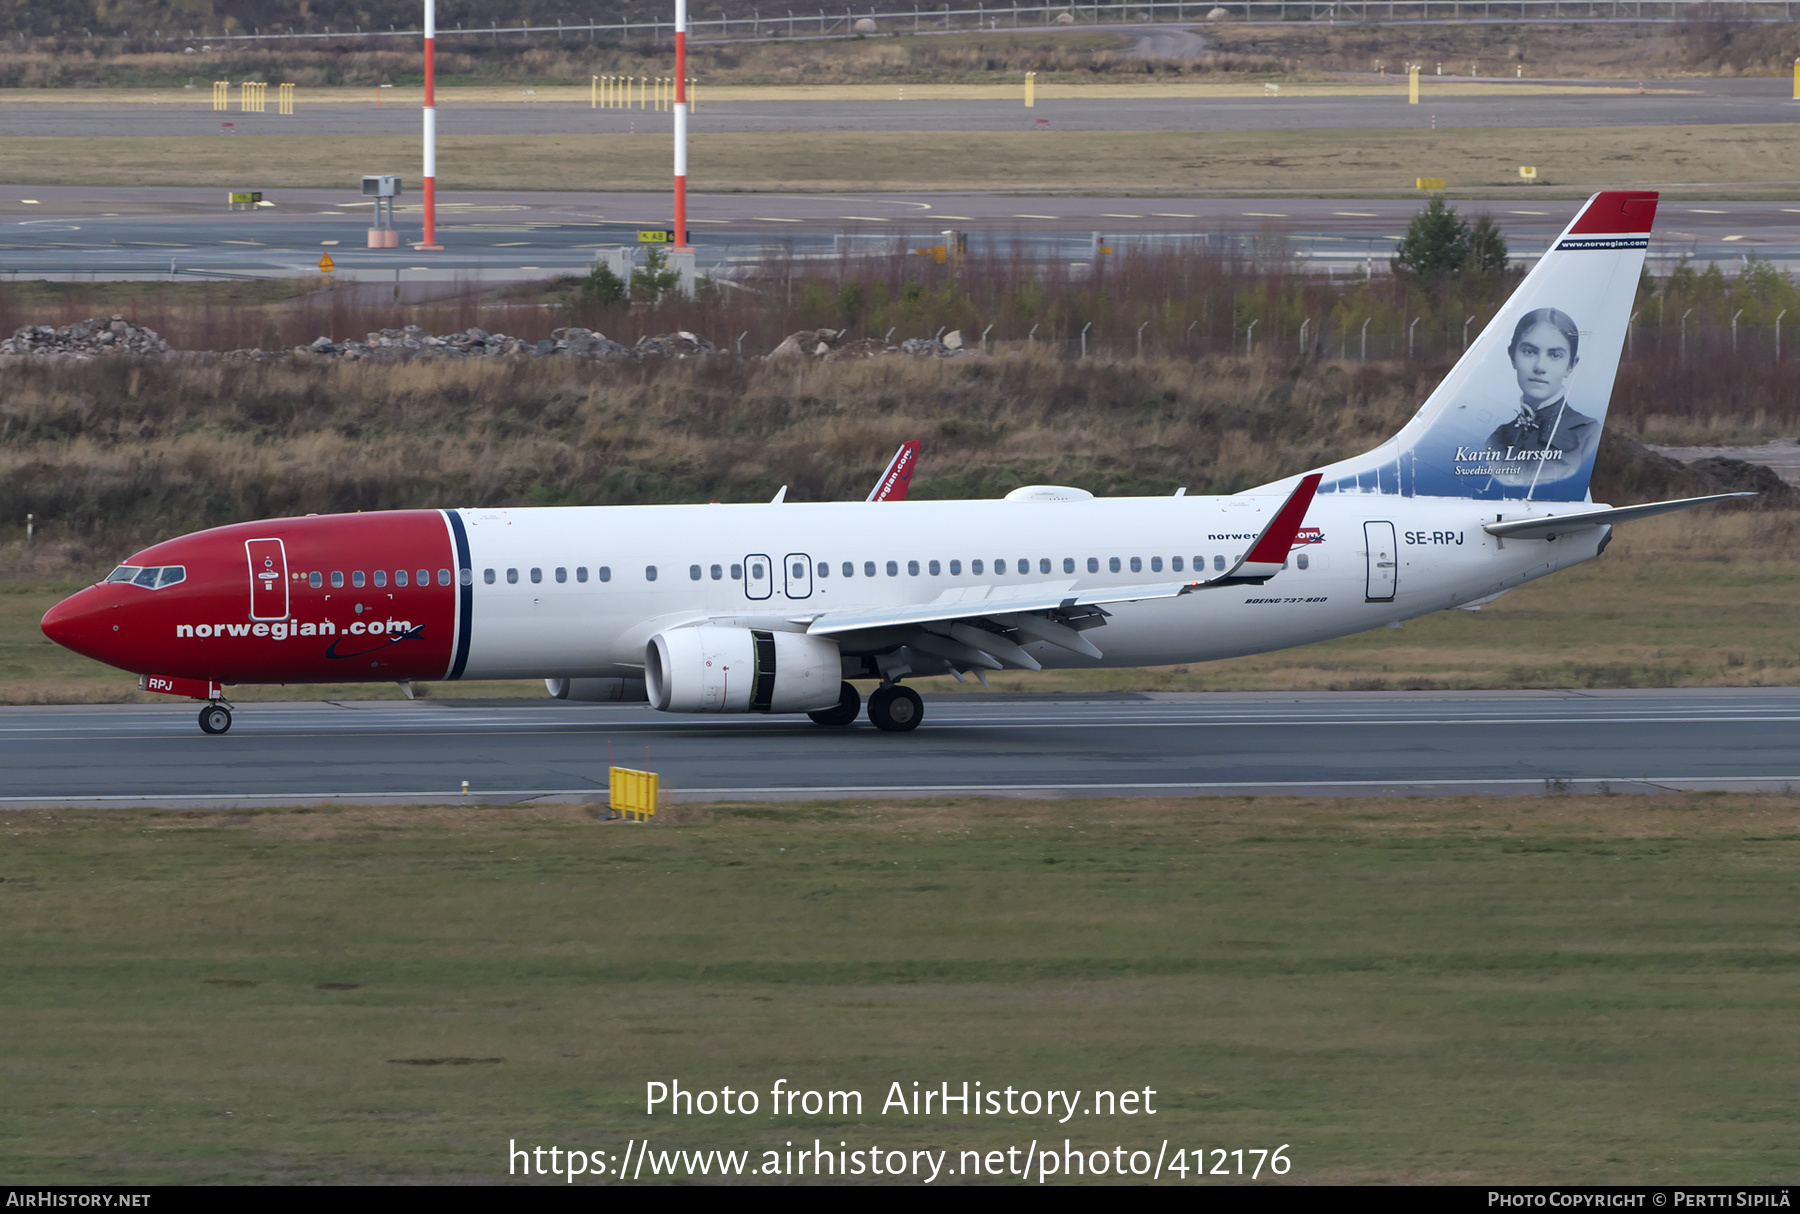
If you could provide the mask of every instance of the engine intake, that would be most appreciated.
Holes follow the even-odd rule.
[[[646,646],[646,692],[653,707],[666,712],[719,713],[782,713],[815,711],[835,706],[840,701],[842,658],[834,640],[796,633],[706,625],[658,633]]]

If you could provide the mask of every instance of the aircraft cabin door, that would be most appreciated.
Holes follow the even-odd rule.
[[[790,553],[784,559],[784,594],[790,599],[801,599],[808,598],[812,591],[812,568],[810,557],[803,553]]]
[[[275,538],[249,540],[245,542],[251,585],[251,619],[261,621],[288,619],[288,575],[283,541]]]
[[[1397,579],[1397,546],[1394,523],[1386,521],[1366,521],[1364,526],[1367,555],[1367,586],[1366,597],[1368,601],[1393,601],[1396,595]]]
[[[747,598],[754,600],[765,600],[771,597],[773,584],[772,563],[767,555],[751,554],[744,559],[744,585]]]

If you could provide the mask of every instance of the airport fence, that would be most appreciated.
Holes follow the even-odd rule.
[[[1793,21],[1793,0],[1745,0],[1728,4],[1713,0],[1225,0],[1154,0],[1142,3],[1027,5],[979,4],[972,7],[924,6],[896,9],[819,8],[809,13],[783,9],[748,16],[692,19],[688,24],[690,42],[862,36],[885,34],[1147,24],[1183,24],[1206,21],[1362,24],[1420,22],[1500,23],[1590,21],[1661,23],[1695,20]],[[580,38],[621,42],[673,42],[673,22],[653,21],[538,24],[440,24],[436,36]],[[202,37],[211,42],[263,42],[293,39],[420,38],[421,29],[305,29],[273,26],[248,33],[171,35],[165,42]]]

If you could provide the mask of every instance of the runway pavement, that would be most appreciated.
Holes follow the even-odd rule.
[[[1343,86],[1374,84],[1374,77],[1352,77],[1341,82],[1284,84],[1278,95],[1239,97],[1095,97],[1043,95],[1027,110],[1015,89],[995,89],[991,100],[905,99],[905,85],[874,99],[710,100],[702,87],[690,125],[694,134],[793,131],[931,132],[958,133],[1052,130],[1075,131],[1243,131],[1516,127],[1522,129],[1783,123],[1796,120],[1790,83],[1780,78],[1651,80],[1637,81],[1555,82],[1559,93],[1532,92],[1541,82],[1504,79],[1426,78],[1420,105],[1407,104],[1403,82],[1390,78],[1386,93],[1346,94]],[[154,103],[0,101],[0,130],[11,136],[178,136],[321,135],[339,136],[418,135],[421,119],[416,105],[305,101],[304,91],[293,115],[213,111],[199,99]],[[673,115],[651,109],[594,109],[585,102],[534,102],[521,87],[518,102],[458,102],[452,89],[438,97],[439,135],[528,135],[668,132]],[[1458,93],[1472,85],[1492,86],[1484,96]]]
[[[605,800],[608,762],[658,771],[669,796],[686,800],[843,798],[974,793],[1005,796],[1175,796],[1252,793],[1347,795],[1800,788],[1800,688],[1730,690],[1420,693],[1156,694],[1097,697],[930,696],[924,725],[909,735],[882,734],[866,724],[830,731],[790,717],[672,717],[638,706],[485,700],[241,705],[229,735],[203,736],[191,705],[0,708],[0,769],[7,777],[0,808],[52,803],[110,806],[213,807],[346,801],[438,802],[459,799],[464,779],[476,801]]]
[[[273,208],[228,212],[218,191],[201,189],[20,187],[0,199],[0,277],[279,277],[313,273],[321,253],[332,254],[339,278],[421,283],[546,277],[586,271],[600,247],[635,243],[637,229],[666,227],[669,201],[665,194],[456,193],[439,201],[440,253],[366,249],[370,203],[348,190],[272,191]],[[1224,242],[1281,233],[1301,260],[1336,268],[1385,262],[1419,204],[1414,200],[1209,199],[1105,197],[1040,197],[969,193],[841,195],[691,194],[692,233],[704,269],[760,258],[788,244],[801,256],[834,256],[843,245],[871,252],[939,243],[944,229],[968,230],[973,248],[1022,249],[1027,256],[1085,261],[1092,255],[1093,233],[1127,240]],[[1775,260],[1800,260],[1800,204],[1684,201],[1665,202],[1652,238],[1651,265],[1661,273],[1683,255],[1698,261],[1733,259],[1748,251]],[[1578,202],[1514,199],[1458,202],[1465,211],[1492,210],[1516,258],[1535,258],[1574,213]],[[417,234],[417,199],[408,196],[399,209],[400,226]]]

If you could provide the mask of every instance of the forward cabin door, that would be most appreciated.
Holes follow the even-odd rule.
[[[1367,589],[1366,596],[1368,601],[1391,601],[1395,598],[1397,583],[1397,545],[1394,523],[1386,521],[1366,521],[1364,525],[1367,554]]]
[[[772,562],[766,554],[750,554],[744,558],[744,587],[747,598],[754,600],[765,600],[771,597],[773,584],[773,575]]]
[[[245,541],[251,585],[251,619],[261,621],[277,621],[288,619],[288,574],[283,540],[271,538]]]
[[[790,553],[784,559],[784,593],[788,599],[802,599],[810,597],[812,590],[812,565],[810,557],[803,553]]]

